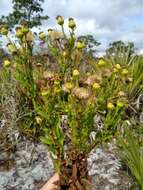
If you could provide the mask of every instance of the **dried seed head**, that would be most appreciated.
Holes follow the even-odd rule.
[[[57,40],[62,38],[62,34],[59,32],[55,30],[51,29],[49,29],[48,32],[48,36],[53,40]]]
[[[118,96],[122,97],[126,96],[126,93],[123,91],[119,91],[118,94]]]
[[[78,88],[74,88],[72,92],[73,94],[74,95],[79,98],[82,99],[86,99],[90,97],[90,93],[86,88],[80,87]]]
[[[102,71],[102,76],[105,77],[110,77],[112,74],[111,70],[109,69],[104,68]]]
[[[33,42],[34,41],[34,37],[32,32],[30,30],[26,35],[26,41],[29,42]]]
[[[102,78],[101,75],[95,75],[97,74],[89,76],[85,82],[85,84],[90,85],[88,86],[92,86],[96,81],[97,83],[101,82]]]
[[[53,73],[49,71],[45,71],[43,74],[44,79],[48,79],[46,80],[50,79],[50,80],[55,78],[55,77],[54,73]]]

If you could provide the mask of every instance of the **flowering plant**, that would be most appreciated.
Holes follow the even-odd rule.
[[[61,176],[61,186],[71,190],[78,189],[91,189],[91,181],[88,175],[87,158],[91,150],[100,144],[109,140],[118,134],[118,126],[121,121],[125,109],[127,105],[126,82],[131,77],[126,66],[118,64],[113,64],[107,59],[103,58],[99,59],[89,58],[84,50],[86,46],[83,41],[78,41],[75,36],[76,23],[71,17],[68,24],[70,35],[66,36],[64,29],[64,19],[58,15],[56,19],[58,24],[61,28],[61,32],[51,29],[48,30],[48,35],[40,31],[39,36],[41,43],[47,45],[48,49],[48,54],[45,62],[45,55],[41,55],[40,59],[33,53],[34,41],[34,35],[28,28],[26,24],[16,28],[16,36],[20,42],[17,44],[10,42],[7,47],[12,56],[12,60],[5,60],[3,65],[5,70],[9,70],[11,75],[17,80],[18,84],[17,88],[22,98],[28,102],[29,110],[31,110],[30,120],[35,131],[38,131],[37,135],[44,143],[48,145],[54,165],[55,169]],[[8,36],[8,28],[4,26],[0,28],[2,34]]]

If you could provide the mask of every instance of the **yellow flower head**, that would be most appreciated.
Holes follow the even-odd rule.
[[[16,47],[14,47],[16,46],[11,43],[10,43],[8,44],[7,45],[8,51],[12,53],[16,53],[17,51]]]
[[[41,117],[37,116],[35,117],[36,121],[37,124],[41,124],[42,120]]]
[[[133,82],[133,78],[132,77],[128,77],[128,81],[131,82]]]
[[[95,82],[93,85],[93,89],[97,90],[101,88],[100,84]]]
[[[46,91],[42,91],[41,94],[42,96],[46,96],[48,94],[48,90]]]
[[[120,70],[121,68],[120,64],[116,64],[115,67],[116,69]]]
[[[107,107],[107,109],[112,110],[114,109],[114,104],[110,102],[108,102]]]
[[[83,42],[78,41],[76,45],[77,49],[82,49],[86,47],[85,43]]]
[[[63,57],[66,57],[67,55],[66,51],[63,51],[62,53]]]
[[[118,73],[118,69],[117,68],[113,68],[113,72],[116,73]]]
[[[75,29],[76,25],[76,24],[73,18],[69,18],[69,23],[68,24],[69,28],[74,29]]]
[[[23,28],[22,26],[21,32],[22,30],[23,34],[27,34],[29,32],[29,28],[25,26]]]
[[[120,108],[122,108],[124,105],[122,101],[118,100],[117,102],[117,106]]]
[[[100,66],[104,66],[106,64],[104,59],[102,58],[100,58],[98,62],[99,67]]]
[[[5,60],[3,64],[5,68],[6,67],[7,67],[11,65],[11,62],[9,60]]]
[[[7,35],[8,33],[8,28],[6,27],[2,27],[0,32],[1,32],[2,35]]]
[[[123,75],[127,75],[129,73],[127,69],[123,69],[122,72]]]
[[[70,92],[73,88],[74,87],[73,83],[69,82],[65,83],[62,87],[63,91],[68,92]]]
[[[45,40],[46,36],[47,35],[43,32],[40,32],[39,35],[39,37],[41,40]]]
[[[57,22],[59,25],[63,25],[64,24],[64,20],[62,16],[58,15],[56,18]]]
[[[78,77],[80,73],[79,72],[76,68],[73,72],[73,76],[76,77]]]
[[[24,34],[21,29],[18,29],[16,32],[16,37],[18,38],[22,38]]]

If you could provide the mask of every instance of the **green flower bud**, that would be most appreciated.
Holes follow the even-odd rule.
[[[59,25],[63,25],[64,24],[64,20],[62,16],[58,15],[56,18],[57,22]]]
[[[73,18],[69,18],[69,23],[68,24],[69,28],[74,29],[75,29],[76,25],[76,24]]]

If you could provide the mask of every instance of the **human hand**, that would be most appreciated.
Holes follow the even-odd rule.
[[[49,180],[40,190],[60,190],[60,186],[58,185],[59,183],[60,178],[58,173],[55,173]]]

